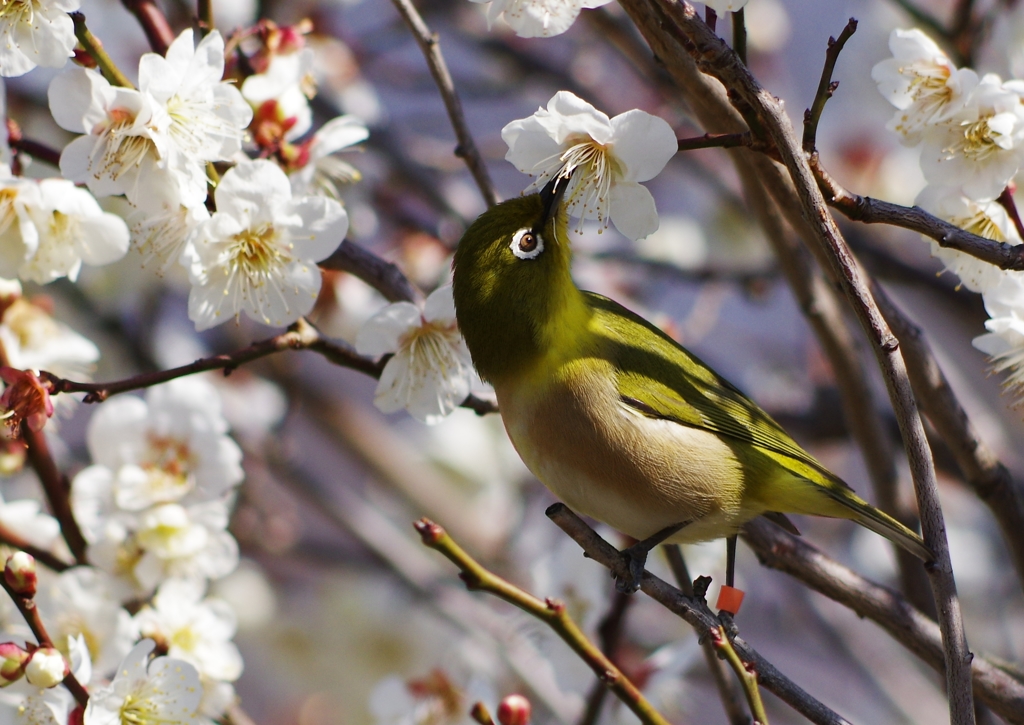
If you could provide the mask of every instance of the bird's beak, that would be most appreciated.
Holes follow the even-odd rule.
[[[556,215],[559,206],[569,182],[569,178],[559,175],[546,184],[539,193],[541,197],[544,207],[546,219],[550,219]]]

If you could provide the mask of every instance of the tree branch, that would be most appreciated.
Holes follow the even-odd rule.
[[[424,55],[431,73],[439,89],[453,127],[457,140],[455,155],[463,159],[470,171],[488,207],[495,205],[498,199],[485,164],[465,121],[463,110],[451,76],[441,51],[437,34],[431,32],[410,0],[393,0],[394,5],[409,28]]]
[[[91,33],[86,25],[86,17],[80,12],[73,12],[69,14],[72,19],[76,38],[86,51],[96,62],[102,74],[111,84],[127,88],[134,88],[133,84],[116,65],[104,49],[102,43]]]
[[[441,527],[427,519],[421,519],[415,525],[425,545],[441,553],[461,570],[460,577],[469,589],[488,592],[519,608],[550,626],[595,673],[618,698],[646,725],[669,725],[668,721],[656,711],[639,690],[611,661],[597,646],[590,642],[568,615],[564,604],[551,598],[542,601],[488,571],[461,549]]]
[[[741,638],[729,632],[729,637],[745,668],[755,671],[760,684],[817,725],[850,725],[848,721],[811,696],[782,674]],[[699,638],[713,637],[723,623],[708,607],[703,600],[684,596],[680,591],[646,570],[640,581],[642,591],[693,626]],[[625,574],[628,566],[620,552],[602,538],[581,519],[563,504],[557,503],[548,508],[546,513],[555,523],[581,546],[585,556],[608,568],[617,577]]]
[[[654,2],[669,23],[677,28],[683,42],[701,69],[716,77],[755,112],[778,148],[797,190],[805,218],[810,222],[816,241],[826,253],[861,324],[870,339],[888,389],[905,444],[916,491],[925,541],[935,557],[929,571],[946,653],[946,671],[951,721],[955,725],[972,725],[975,721],[970,676],[971,653],[968,648],[950,562],[943,515],[939,503],[931,454],[897,341],[872,299],[862,272],[850,252],[827,208],[812,171],[779,101],[765,91],[725,44],[700,21],[693,7],[687,3],[670,0],[649,0]]]
[[[805,111],[802,145],[805,152],[809,154],[816,150],[816,134],[819,121],[827,100],[831,97],[838,86],[838,82],[833,82],[832,77],[838,57],[846,43],[856,30],[859,22],[851,17],[838,38],[829,37],[826,58],[822,71],[818,87],[811,107]]]
[[[830,558],[810,544],[787,533],[763,519],[756,519],[745,525],[742,534],[763,565],[787,573],[813,589],[881,626],[897,641],[939,673],[945,673],[944,647],[938,625],[911,605],[897,593],[865,578]],[[973,690],[984,704],[1001,717],[1017,725],[1024,723],[1024,683],[983,657],[974,657],[970,670],[973,684]]]

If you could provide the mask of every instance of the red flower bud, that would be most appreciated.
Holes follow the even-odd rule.
[[[35,596],[37,585],[37,575],[34,557],[22,551],[18,551],[7,559],[4,574],[5,581],[14,592],[28,598]]]
[[[9,367],[1,367],[0,377],[7,386],[0,397],[0,407],[7,411],[6,416],[8,426],[15,430],[19,430],[22,420],[26,422],[31,430],[36,431],[42,430],[48,418],[52,416],[54,410],[47,385],[40,381],[35,372],[28,370],[19,370]]]
[[[531,705],[528,699],[519,694],[512,694],[502,699],[498,706],[497,713],[497,718],[500,725],[528,725],[531,717]]]

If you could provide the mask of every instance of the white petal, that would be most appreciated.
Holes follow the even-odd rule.
[[[678,151],[678,140],[670,125],[659,117],[634,109],[614,117],[611,121],[614,137],[612,152],[616,160],[625,167],[623,178],[627,181],[644,182],[657,175]]]
[[[351,115],[344,115],[332,119],[323,125],[316,133],[310,148],[310,157],[314,160],[361,142],[368,138],[369,132],[361,120]]]
[[[646,188],[637,183],[619,182],[612,187],[610,216],[613,224],[624,235],[633,240],[645,237],[658,229],[659,221],[653,196]]]
[[[355,344],[357,352],[363,355],[376,356],[394,352],[400,348],[400,339],[411,330],[421,326],[421,312],[414,304],[407,302],[398,302],[389,305],[369,319],[357,333]]]
[[[115,96],[113,88],[98,72],[73,65],[57,75],[51,82],[48,89],[48,94],[50,109],[55,121],[64,129],[79,133],[91,133],[95,126],[107,118],[106,109]]]
[[[438,322],[446,324],[454,324],[456,319],[452,285],[448,284],[438,288],[428,296],[424,303],[423,318],[429,322]]]
[[[326,258],[336,250],[348,232],[349,222],[347,213],[340,203],[333,199],[321,196],[308,196],[293,200],[286,213],[296,213],[302,218],[302,231],[293,238],[295,257],[306,260],[319,261]]]

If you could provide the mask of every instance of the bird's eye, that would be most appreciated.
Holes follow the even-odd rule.
[[[517,258],[526,260],[535,258],[544,251],[544,243],[542,237],[529,228],[524,228],[519,230],[513,235],[510,248],[513,253]]]

